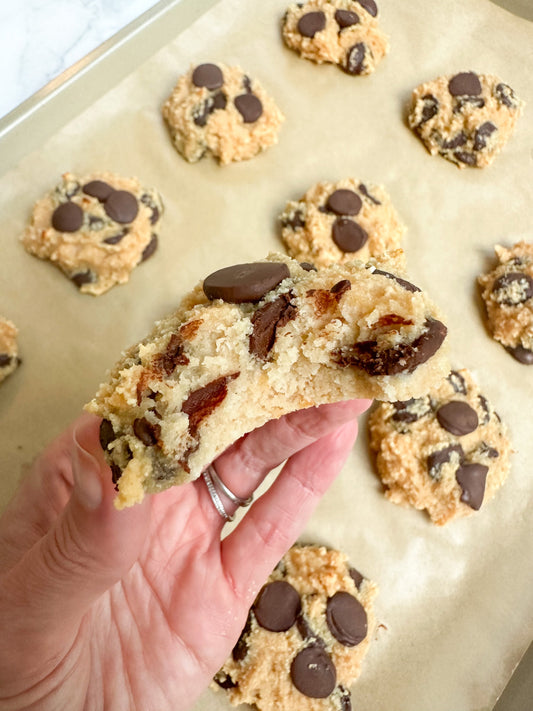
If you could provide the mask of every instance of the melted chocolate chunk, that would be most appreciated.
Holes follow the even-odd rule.
[[[533,365],[533,350],[527,349],[520,345],[513,347],[507,347],[507,351],[519,362],[523,364],[529,365]]]
[[[357,589],[359,590],[362,583],[364,579],[364,577],[359,571],[352,567],[349,570],[349,574],[351,578],[352,578]]]
[[[152,368],[156,371],[161,371],[165,376],[170,376],[178,365],[187,365],[189,361],[188,357],[183,354],[184,345],[181,336],[177,334],[172,334],[164,352],[155,356],[152,363]]]
[[[424,363],[435,354],[442,344],[447,334],[447,328],[438,320],[428,317],[425,322],[425,329],[422,334],[411,343],[401,343],[388,348],[380,348],[377,341],[368,341],[357,343],[350,347],[334,352],[335,362],[344,367],[350,366],[359,367],[370,375],[394,375],[407,372],[412,372],[420,365]]]
[[[340,699],[340,711],[352,711],[351,696],[350,691],[344,687],[339,686],[339,690],[341,694]]]
[[[330,292],[336,296],[338,301],[345,293],[351,289],[351,282],[347,279],[343,279],[331,287]]]
[[[286,631],[294,625],[301,610],[301,602],[299,594],[292,585],[285,581],[281,580],[266,584],[260,592],[253,606],[255,616],[259,625],[265,629],[275,632],[281,632]]]
[[[367,635],[367,615],[365,609],[361,604],[354,596],[347,592],[339,591],[327,600],[326,614],[326,618],[328,626],[332,634],[339,642],[345,646],[355,646],[361,642]]]
[[[0,353],[0,367],[4,368],[10,365],[11,365],[13,358],[12,356],[6,353]]]
[[[421,119],[418,124],[418,127],[422,125],[433,118],[437,114],[439,110],[439,103],[437,98],[431,94],[427,94],[422,97],[423,105]]]
[[[97,199],[101,203],[105,202],[114,190],[114,188],[110,185],[104,181],[98,180],[93,180],[86,184],[82,187],[82,191],[86,194]]]
[[[217,65],[210,63],[205,63],[197,66],[192,73],[192,81],[195,86],[200,87],[204,87],[210,90],[214,90],[221,87],[224,82],[222,71]]]
[[[476,412],[468,403],[461,401],[451,401],[438,408],[436,415],[437,419],[441,427],[452,434],[458,436],[462,436],[473,432],[478,426],[478,416]]]
[[[481,422],[482,425],[487,425],[490,420],[490,408],[487,400],[481,393],[478,397],[478,401],[480,406],[483,411],[483,418]]]
[[[367,198],[376,205],[380,205],[381,203],[378,199],[372,196],[368,191],[366,187],[362,182],[358,187],[359,191]]]
[[[467,135],[462,131],[451,139],[447,141],[446,140],[442,141],[441,147],[446,150],[453,149],[464,145],[467,141]]]
[[[384,276],[395,281],[408,291],[413,293],[422,291],[418,287],[410,282],[391,273],[378,269],[374,269],[372,273]]]
[[[466,395],[467,391],[466,383],[464,378],[459,372],[455,371],[451,371],[446,378],[453,388],[454,392]]]
[[[431,406],[426,400],[426,398],[412,398],[406,401],[397,401],[392,404],[395,410],[391,417],[394,422],[412,423],[431,412]]]
[[[84,272],[80,272],[73,275],[69,278],[80,288],[84,284],[94,283],[96,280],[96,276],[91,270],[87,270]]]
[[[243,660],[246,656],[248,652],[248,646],[247,639],[249,635],[251,630],[252,620],[251,615],[249,614],[244,628],[237,642],[232,651],[232,656],[234,661],[238,662]]]
[[[453,155],[460,162],[473,167],[477,166],[477,159],[475,155],[466,151],[455,151]]]
[[[458,73],[450,79],[448,86],[449,91],[452,96],[458,96],[467,95],[474,96],[482,93],[482,87],[478,76],[475,72]]]
[[[304,216],[302,211],[296,210],[291,218],[284,218],[282,221],[282,226],[291,228],[294,230],[305,227],[305,221]]]
[[[290,673],[293,684],[302,694],[311,698],[327,698],[336,687],[336,669],[330,657],[321,645],[315,643],[306,647],[298,653],[291,664]]]
[[[363,42],[359,42],[350,48],[347,54],[345,64],[342,66],[345,72],[351,75],[360,75],[365,69],[366,46]]]
[[[485,101],[482,97],[478,96],[462,96],[457,98],[457,102],[455,107],[453,109],[453,113],[459,113],[463,111],[463,109],[467,107],[479,109],[483,108],[485,105]]]
[[[337,9],[335,13],[334,17],[341,30],[347,27],[350,27],[360,22],[360,18],[355,12],[347,10]]]
[[[321,11],[315,11],[304,14],[299,20],[297,26],[299,32],[302,36],[311,38],[315,36],[315,34],[323,30],[326,24],[326,15]]]
[[[492,287],[492,291],[498,303],[509,306],[515,306],[525,302],[533,297],[533,279],[528,275],[522,272],[509,272],[496,279]]]
[[[296,620],[296,626],[301,637],[304,640],[316,639],[316,635],[313,631],[309,623],[301,611]]]
[[[357,0],[358,2],[371,16],[376,17],[378,13],[378,8],[375,0]]]
[[[139,200],[151,210],[150,223],[152,225],[156,224],[160,218],[160,209],[153,200],[148,194],[143,194]]]
[[[115,190],[108,197],[104,204],[104,210],[109,217],[120,224],[132,222],[136,217],[139,209],[137,200],[131,192],[124,190]]]
[[[202,421],[212,413],[223,401],[227,394],[227,383],[239,376],[240,372],[229,375],[220,377],[209,383],[205,386],[192,392],[182,404],[182,411],[186,413],[189,417],[189,431],[194,437]]]
[[[128,228],[124,228],[124,229],[114,235],[108,237],[103,240],[103,243],[111,245],[117,244],[128,234],[129,230]]]
[[[118,483],[120,478],[122,474],[122,469],[116,464],[111,462],[110,467],[112,475],[112,482],[115,486],[115,490],[118,491]]]
[[[479,446],[478,449],[479,454],[487,456],[490,458],[495,458],[499,457],[499,453],[497,449],[493,448],[484,441],[482,441]]]
[[[97,216],[93,215],[88,215],[88,226],[89,230],[94,231],[99,231],[104,229],[105,223],[103,219]]]
[[[225,109],[227,104],[227,99],[225,95],[221,90],[213,96],[206,99],[200,107],[196,107],[194,117],[193,119],[195,124],[201,127],[205,126],[210,115],[217,109]]]
[[[307,262],[303,262],[299,265],[306,271],[318,271],[316,267],[311,263]]]
[[[492,122],[488,121],[482,124],[476,131],[474,139],[474,143],[473,148],[476,151],[480,151],[487,147],[487,140],[496,130],[497,132],[497,128]]]
[[[259,119],[263,112],[263,107],[259,98],[255,94],[247,93],[235,97],[234,102],[235,106],[243,119],[244,123],[253,123]]]
[[[453,444],[445,447],[430,454],[427,459],[427,467],[430,477],[436,480],[439,480],[441,475],[441,469],[443,465],[451,461],[452,455],[454,452],[458,454],[460,463],[464,460],[464,451],[460,444]]]
[[[278,262],[258,262],[231,266],[219,270],[209,275],[203,282],[203,289],[206,296],[210,300],[219,298],[229,303],[257,302],[282,281],[291,275],[286,264]]]
[[[343,217],[337,217],[332,227],[332,237],[333,241],[342,252],[355,252],[362,248],[368,239],[368,234],[360,225],[349,218]]]
[[[282,294],[273,301],[265,304],[256,311],[251,320],[253,329],[249,339],[249,351],[260,359],[264,360],[274,345],[277,333],[277,329],[282,327],[296,316],[297,310],[290,302],[291,294]]]
[[[160,425],[150,423],[146,418],[136,418],[133,423],[133,430],[136,437],[147,447],[156,445],[161,433],[161,429]]]
[[[72,233],[77,231],[83,225],[83,210],[76,203],[70,202],[66,202],[59,205],[53,212],[51,221],[54,229],[61,232]]]
[[[347,189],[337,189],[329,197],[326,204],[327,209],[338,215],[357,215],[360,211],[362,207],[362,201],[358,194],[351,190]]]
[[[512,88],[508,85],[504,83],[500,83],[496,85],[494,92],[496,96],[499,101],[509,108],[517,109],[518,105],[518,101],[516,96]]]
[[[215,683],[222,688],[227,690],[228,689],[235,688],[237,685],[231,678],[228,674],[224,674],[224,676],[217,674],[214,678]]]
[[[156,234],[152,234],[150,241],[144,249],[141,255],[140,262],[144,262],[152,256],[157,249],[158,245],[158,238]]]
[[[103,419],[100,425],[99,432],[99,439],[101,447],[103,451],[107,451],[108,447],[116,438],[116,436],[112,425],[110,421],[106,419]]]
[[[469,506],[474,510],[479,510],[483,501],[488,467],[477,463],[465,463],[456,471],[456,479],[462,490],[460,500]]]

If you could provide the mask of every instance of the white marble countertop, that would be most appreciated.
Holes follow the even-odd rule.
[[[0,4],[0,65],[3,69],[3,86],[0,95],[0,118],[7,114],[54,78],[146,11],[157,4],[156,0],[4,0]]]

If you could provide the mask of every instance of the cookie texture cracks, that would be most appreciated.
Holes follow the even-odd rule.
[[[272,254],[262,261],[225,267],[207,276],[183,301],[176,311],[157,323],[149,336],[126,352],[86,409],[102,417],[101,442],[118,488],[117,507],[129,506],[141,500],[146,492],[153,493],[197,478],[212,460],[238,438],[269,420],[299,409],[358,397],[397,401],[419,396],[449,371],[444,343],[446,330],[441,317],[426,295],[397,271],[398,263],[367,264],[356,262],[316,270],[280,254]]]

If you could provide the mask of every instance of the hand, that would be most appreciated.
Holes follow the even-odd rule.
[[[39,456],[0,521],[0,710],[109,709],[113,711],[181,711],[191,707],[229,655],[245,623],[248,610],[272,569],[298,536],[321,497],[341,469],[357,434],[357,416],[367,408],[370,401],[350,401],[297,412],[269,423],[239,440],[214,461],[219,477],[237,496],[248,497],[271,470],[287,460],[270,489],[254,503],[233,531],[221,541],[224,522],[212,503],[203,479],[145,498],[142,504],[118,512],[113,506],[114,489],[99,443],[99,419],[84,414]]]

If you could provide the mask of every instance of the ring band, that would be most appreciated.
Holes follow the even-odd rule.
[[[211,463],[207,468],[202,475],[213,503],[217,511],[225,521],[229,522],[234,520],[235,514],[229,516],[225,509],[217,488],[217,485],[227,498],[234,504],[239,507],[247,507],[253,502],[253,495],[245,499],[243,499],[234,494],[222,481]]]

